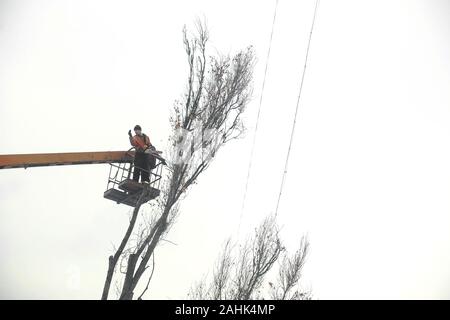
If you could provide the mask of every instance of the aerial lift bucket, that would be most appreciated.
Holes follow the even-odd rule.
[[[135,207],[145,187],[148,191],[141,203],[145,203],[158,197],[160,193],[160,184],[162,176],[162,168],[166,161],[156,153],[150,155],[156,158],[155,168],[151,170],[148,168],[143,168],[137,167],[141,170],[149,173],[149,183],[140,183],[131,179],[131,178],[136,167],[133,164],[133,156],[130,149],[126,156],[130,160],[119,163],[110,163],[110,170],[107,185],[107,189],[104,193],[104,198],[114,201],[119,204],[122,203],[134,207]]]

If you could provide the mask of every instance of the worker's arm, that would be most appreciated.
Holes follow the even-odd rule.
[[[133,137],[131,136],[130,135],[129,140],[131,145],[135,147],[136,147],[136,142],[135,142]]]
[[[128,132],[130,144],[134,147],[138,147],[138,145],[135,140],[131,133],[131,130],[128,131]]]
[[[148,136],[146,134],[146,139],[145,143],[147,147],[153,146],[152,145]]]

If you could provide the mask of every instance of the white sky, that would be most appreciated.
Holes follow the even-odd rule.
[[[302,234],[308,233],[312,250],[305,268],[304,283],[318,299],[415,298],[450,298],[450,36],[450,2],[445,0],[371,1],[320,1],[287,178],[279,212],[282,235],[289,249],[294,251]],[[230,53],[253,44],[259,59],[255,72],[255,94],[246,114],[248,135],[224,148],[183,203],[180,217],[167,238],[177,244],[165,244],[156,251],[157,269],[146,298],[184,298],[191,284],[211,270],[223,241],[237,229],[275,1],[0,1],[0,154],[23,153],[119,150],[128,149],[127,131],[138,122],[159,148],[164,150],[169,129],[168,114],[174,100],[181,96],[186,79],[186,66],[181,31],[184,24],[191,25],[197,16],[206,16],[211,32],[211,50]],[[63,299],[99,299],[113,243],[117,245],[125,230],[130,208],[103,199],[109,167],[105,165],[1,170],[0,175],[0,298]],[[266,215],[274,211],[284,162],[315,1],[280,0],[252,169],[240,236],[245,237]]]

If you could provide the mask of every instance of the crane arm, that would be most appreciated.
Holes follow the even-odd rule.
[[[134,152],[126,151],[109,151],[105,152],[87,152],[65,153],[53,153],[31,154],[12,154],[0,155],[0,169],[36,167],[44,166],[67,165],[88,164],[111,163],[121,163],[133,161],[134,156]]]

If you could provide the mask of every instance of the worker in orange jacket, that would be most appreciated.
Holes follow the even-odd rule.
[[[145,150],[152,147],[149,137],[142,132],[140,125],[136,125],[134,128],[135,135],[133,137],[130,129],[128,133],[131,145],[135,147],[136,151],[135,150],[134,165],[133,180],[139,183],[139,175],[141,178],[141,182],[149,183],[149,178],[150,168],[149,164],[150,156],[148,153],[145,153]]]

